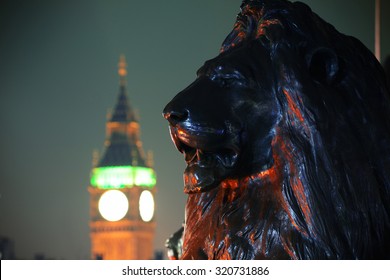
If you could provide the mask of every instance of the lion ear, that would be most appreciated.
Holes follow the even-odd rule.
[[[316,49],[308,55],[306,59],[308,66],[309,72],[313,79],[323,84],[331,85],[334,81],[339,71],[339,61],[337,56],[334,51],[328,48],[321,47]]]

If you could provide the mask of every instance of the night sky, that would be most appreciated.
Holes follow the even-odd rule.
[[[139,114],[144,151],[153,150],[157,177],[157,230],[155,242],[156,249],[163,249],[165,239],[179,228],[184,218],[184,207],[186,196],[183,192],[182,174],[185,167],[183,158],[170,141],[167,122],[162,118],[161,113],[166,103],[177,93],[195,79],[197,70],[205,61],[217,55],[222,42],[233,26],[241,0],[173,0],[169,1],[95,0],[43,0],[31,1],[5,0],[0,3],[0,176],[0,236],[10,237],[14,242],[17,258],[32,259],[37,252],[53,259],[89,259],[89,196],[87,189],[94,150],[103,151],[105,135],[106,113],[115,105],[119,88],[117,65],[120,54],[125,54],[128,65],[128,94],[131,104]],[[369,49],[374,50],[374,0],[304,0],[313,10],[343,33],[358,37]],[[382,1],[382,58],[390,54],[390,1]]]

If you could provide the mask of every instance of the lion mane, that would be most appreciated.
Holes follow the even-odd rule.
[[[185,178],[186,190],[189,194],[187,204],[182,259],[390,259],[390,105],[389,94],[383,69],[368,49],[355,38],[341,34],[302,3],[279,0],[244,0],[232,32],[226,38],[217,57],[209,62],[198,72],[198,79],[170,102],[163,112],[170,123],[172,137],[181,152],[186,153],[186,160],[189,165]],[[189,158],[190,146],[198,152],[207,148],[199,138],[201,125],[207,122],[208,130],[217,122],[210,118],[205,121],[199,117],[196,121],[197,111],[216,117],[234,118],[226,127],[233,127],[236,122],[239,129],[228,129],[232,135],[236,135],[234,161],[229,166],[219,150],[210,149],[222,163],[214,173],[196,166],[194,160]],[[216,80],[218,87],[229,93],[247,87],[245,93],[210,107],[214,96],[207,89],[214,86]],[[218,69],[233,62],[239,65],[232,71],[219,75]],[[206,183],[211,180],[205,174],[212,174],[219,179],[206,188],[200,182],[203,175]],[[271,102],[262,103],[251,94],[266,94]],[[266,140],[260,141],[250,133],[251,129],[263,133]],[[255,121],[260,111],[266,115],[262,121]],[[252,157],[254,153],[264,155],[261,162]],[[182,135],[184,131],[196,131],[197,133]],[[229,104],[233,113],[229,114]],[[256,152],[265,149],[263,153]]]

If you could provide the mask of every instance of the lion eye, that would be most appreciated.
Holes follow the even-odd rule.
[[[217,77],[219,78],[210,79],[216,82],[222,87],[242,87],[246,86],[246,84],[244,80],[242,80],[230,77],[229,78]]]
[[[221,66],[219,66],[213,71],[208,75],[210,79],[211,80],[219,84],[219,86],[224,87],[243,87],[247,86],[247,80],[239,71],[235,70],[227,72],[226,72],[222,70],[226,70]]]

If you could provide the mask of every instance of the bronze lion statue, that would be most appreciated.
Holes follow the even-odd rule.
[[[184,154],[187,166],[184,172],[184,189],[188,196],[181,259],[390,259],[390,97],[383,68],[368,49],[357,39],[341,34],[302,3],[279,0],[244,0],[232,32],[225,39],[219,55],[205,63],[198,71],[196,80],[176,96],[164,109],[164,117],[169,121],[171,136],[178,150]]]

